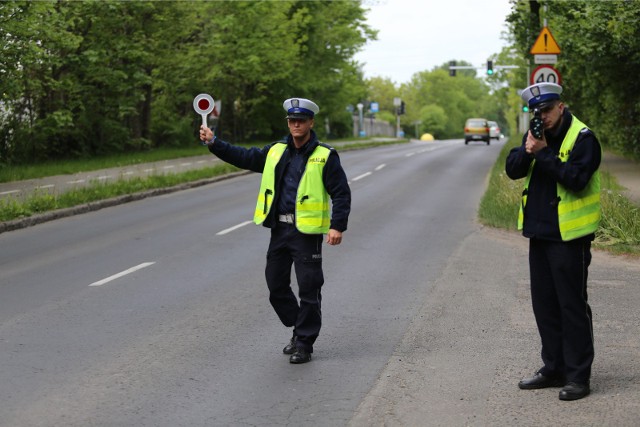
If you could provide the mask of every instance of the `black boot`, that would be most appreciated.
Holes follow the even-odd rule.
[[[289,343],[282,350],[284,354],[291,355],[295,353],[296,351],[296,340],[297,340],[295,335],[293,335]]]
[[[295,364],[299,364],[306,363],[310,361],[311,361],[311,353],[301,348],[297,348],[295,352],[291,355],[290,359],[290,363]]]

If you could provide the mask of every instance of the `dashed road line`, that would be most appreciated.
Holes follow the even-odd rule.
[[[221,231],[215,234],[218,235],[224,235],[229,233],[235,230],[245,226],[254,222],[252,221],[245,221],[245,222],[238,224],[234,226]]]
[[[356,177],[351,180],[355,182],[372,174],[372,172],[367,172],[363,174]]]
[[[132,273],[136,271],[147,267],[151,265],[155,264],[155,262],[146,262],[130,268],[121,272],[108,277],[99,281],[93,283],[88,286],[93,287],[100,286],[102,285],[119,278]]]

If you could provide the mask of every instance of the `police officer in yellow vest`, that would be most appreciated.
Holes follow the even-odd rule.
[[[315,115],[319,113],[319,107],[311,100],[300,98],[291,98],[283,102],[290,133],[285,141],[276,142],[259,149],[234,146],[215,137],[210,129],[202,125],[199,138],[206,143],[210,151],[219,158],[240,168],[263,173],[254,214],[254,222],[271,229],[271,238],[268,251],[265,275],[270,294],[269,299],[275,311],[284,325],[293,328],[292,337],[282,352],[290,356],[290,363],[305,363],[310,361],[314,343],[318,337],[321,326],[321,288],[324,282],[322,266],[322,243],[324,234],[329,245],[341,244],[342,234],[346,229],[350,211],[351,195],[347,179],[336,150],[318,141],[313,128]],[[291,287],[291,268],[294,264],[299,290],[299,303]]]
[[[521,146],[510,151],[506,161],[506,173],[512,179],[526,178],[517,226],[529,240],[529,259],[532,305],[542,344],[541,354],[543,365],[534,375],[519,382],[519,389],[537,389],[551,387],[562,387],[559,393],[559,400],[574,400],[583,398],[590,393],[591,368],[594,357],[594,347],[591,309],[587,301],[587,277],[591,256],[590,247],[600,220],[600,178],[598,170],[601,160],[601,147],[594,133],[568,110],[560,98],[562,87],[552,83],[540,83],[527,87],[521,95],[531,111],[539,110],[542,120],[543,136],[536,139],[530,130],[524,137]]]

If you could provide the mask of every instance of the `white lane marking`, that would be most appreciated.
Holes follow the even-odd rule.
[[[357,181],[368,176],[372,174],[372,172],[367,172],[363,174],[356,177],[351,180],[353,181]]]
[[[38,189],[43,189],[52,188],[56,186],[53,184],[47,184],[49,185],[43,185],[35,187]]]
[[[148,169],[144,169],[144,172],[148,173],[154,171],[154,169],[150,168]]]
[[[68,181],[65,183],[70,184],[74,184],[83,183],[86,181],[83,179],[79,179],[77,180],[72,181]]]
[[[411,153],[407,153],[406,152],[405,157],[410,157],[416,154],[415,152],[409,152]]]
[[[195,163],[200,164],[207,162],[204,160],[200,160]]]
[[[0,192],[0,195],[6,195],[20,192],[20,190],[10,190],[8,191]]]
[[[386,165],[387,164],[382,164],[378,166],[374,169],[374,171],[378,171],[385,167]]]
[[[180,166],[184,167],[189,166],[193,163],[189,162],[185,162],[187,163],[181,163]]]
[[[128,176],[128,175],[132,175],[134,173],[131,171],[126,171],[128,172],[124,172],[123,175]]]
[[[126,270],[106,278],[88,285],[92,287],[95,286],[100,286],[109,282],[116,279],[134,272],[141,269],[149,266],[155,264],[155,262],[146,262],[130,268]]]
[[[113,176],[107,175],[101,175],[103,176],[98,176],[97,179],[100,180],[106,180],[112,177]]]
[[[245,226],[249,224],[253,223],[253,221],[246,221],[244,222],[229,228],[216,233],[216,235],[224,235],[229,233],[237,229]]]
[[[173,165],[166,165],[168,166],[163,166],[163,169],[171,169],[176,167]]]

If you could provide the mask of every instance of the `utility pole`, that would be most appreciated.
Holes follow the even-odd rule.
[[[396,108],[395,107],[396,115],[396,137],[400,137],[400,112],[399,110],[402,102],[401,98],[397,97],[395,97],[393,103]]]
[[[359,113],[359,136],[361,137],[365,136],[364,125],[363,114],[363,110],[364,106],[362,103],[358,103],[357,106]]]

